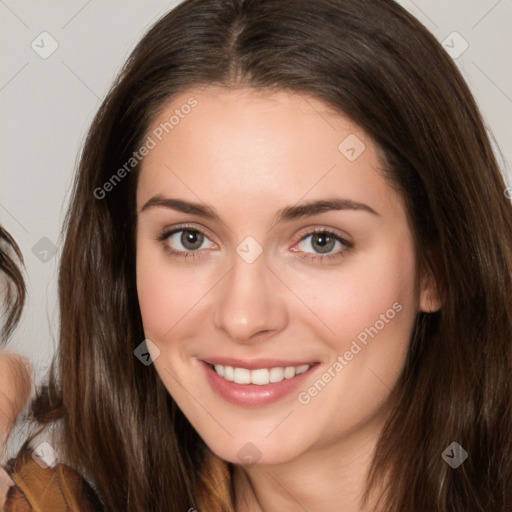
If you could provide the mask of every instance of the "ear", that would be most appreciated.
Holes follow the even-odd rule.
[[[426,313],[433,313],[439,310],[442,306],[442,302],[439,291],[439,284],[433,271],[427,268],[423,272],[421,278],[420,287],[419,310]],[[431,263],[433,260],[431,257]]]

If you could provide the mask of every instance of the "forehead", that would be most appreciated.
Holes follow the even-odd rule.
[[[269,205],[276,201],[294,203],[306,195],[310,199],[327,194],[344,194],[356,201],[365,199],[373,202],[380,207],[391,206],[399,199],[383,177],[377,149],[366,133],[350,119],[317,98],[302,93],[210,86],[206,88],[191,89],[176,96],[162,109],[146,133],[154,141],[154,148],[143,158],[137,194],[139,203],[155,194],[172,193],[194,194],[200,197],[215,194],[219,201],[232,201],[234,196],[249,204],[265,199]]]

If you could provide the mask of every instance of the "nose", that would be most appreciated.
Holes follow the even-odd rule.
[[[285,328],[288,322],[288,314],[286,306],[283,285],[270,268],[264,253],[251,263],[246,261],[235,252],[233,259],[233,267],[215,289],[216,296],[214,302],[216,308],[214,316],[216,328],[224,331],[226,336],[238,343],[249,344],[271,337]]]

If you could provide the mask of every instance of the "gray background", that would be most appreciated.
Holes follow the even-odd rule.
[[[179,2],[157,1],[98,0],[34,1],[0,0],[0,142],[0,221],[18,241],[25,258],[28,301],[21,323],[7,347],[28,357],[34,366],[38,381],[46,371],[57,340],[58,313],[56,289],[61,227],[79,151],[88,127],[112,81],[130,52],[147,29],[163,14]],[[465,77],[481,109],[495,148],[500,150],[497,155],[509,183],[512,179],[508,162],[512,162],[512,68],[511,64],[512,44],[512,0],[401,0],[401,4],[420,20],[441,42],[446,41],[460,52],[464,41],[449,36],[456,30],[469,46],[455,61]],[[31,47],[32,43],[40,53],[52,49],[50,36],[39,36],[47,31],[59,46],[54,53],[44,59]],[[83,250],[88,251],[87,240],[83,239]]]

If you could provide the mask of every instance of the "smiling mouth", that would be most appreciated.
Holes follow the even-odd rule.
[[[301,366],[274,367],[270,368],[250,369],[210,363],[205,362],[216,374],[224,379],[224,380],[238,384],[244,384],[266,385],[274,383],[278,383],[286,379],[291,379],[308,371],[312,367],[318,363],[299,365]]]

